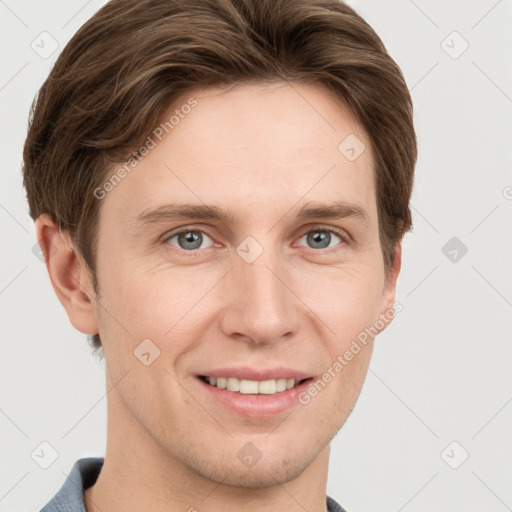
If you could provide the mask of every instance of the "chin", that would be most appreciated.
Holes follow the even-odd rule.
[[[260,438],[250,441],[251,436],[244,436],[244,441],[235,440],[233,449],[225,446],[223,450],[210,453],[207,458],[203,452],[200,457],[196,450],[188,451],[184,463],[201,476],[217,483],[238,488],[254,489],[275,487],[297,479],[315,460],[320,454],[325,446],[318,441],[304,438],[300,441],[294,440],[287,443],[280,443],[273,445],[271,433],[264,441]],[[243,463],[243,457],[248,454],[254,457],[251,462]],[[260,452],[255,446],[261,446]],[[239,447],[246,447],[245,451]]]
[[[228,464],[216,464],[207,468],[203,474],[206,478],[224,485],[239,488],[254,489],[258,489],[274,487],[295,480],[306,470],[309,465],[309,461],[293,460],[270,460],[264,461],[261,458],[253,467],[247,468],[237,460],[233,461]]]

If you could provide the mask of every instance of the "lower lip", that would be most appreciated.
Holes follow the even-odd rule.
[[[313,379],[309,378],[297,386],[288,390],[269,395],[261,394],[243,394],[239,392],[233,392],[226,389],[221,389],[207,383],[197,376],[196,379],[203,388],[214,398],[222,404],[238,414],[249,417],[270,417],[279,414],[293,406],[299,404],[298,395],[307,389]]]

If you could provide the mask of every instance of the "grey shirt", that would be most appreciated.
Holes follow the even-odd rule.
[[[53,499],[44,506],[40,512],[86,512],[84,501],[84,490],[93,485],[98,477],[104,462],[104,458],[83,458],[76,461],[70,473],[62,486]],[[346,512],[336,501],[327,496],[326,499],[327,507],[329,512]]]

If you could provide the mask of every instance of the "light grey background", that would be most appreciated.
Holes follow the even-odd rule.
[[[376,30],[403,71],[412,92],[420,153],[413,201],[414,231],[406,237],[397,297],[404,309],[378,339],[365,386],[352,416],[333,441],[328,493],[351,512],[390,511],[512,511],[512,319],[512,169],[512,0],[451,1],[401,0],[354,0],[349,2]],[[69,37],[105,2],[80,0],[43,2],[0,0],[1,73],[0,77],[1,135],[0,221],[2,242],[0,288],[2,337],[0,349],[0,426],[1,438],[0,511],[37,511],[55,494],[78,457],[105,455],[106,405],[102,363],[92,358],[85,336],[74,330],[53,291],[44,265],[32,252],[36,238],[22,186],[21,155],[30,103]],[[49,469],[42,469],[30,456],[36,450],[50,460],[51,452],[41,441],[49,442],[59,454]],[[52,50],[52,37],[60,46],[51,56],[37,54]],[[455,245],[442,249],[453,236]],[[462,242],[469,251],[462,256]]]

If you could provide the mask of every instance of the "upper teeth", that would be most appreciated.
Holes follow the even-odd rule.
[[[288,379],[284,378],[261,381],[250,380],[234,378],[212,377],[206,377],[207,381],[218,388],[240,393],[245,394],[274,394],[277,392],[281,392],[294,387],[296,383],[296,379]]]

